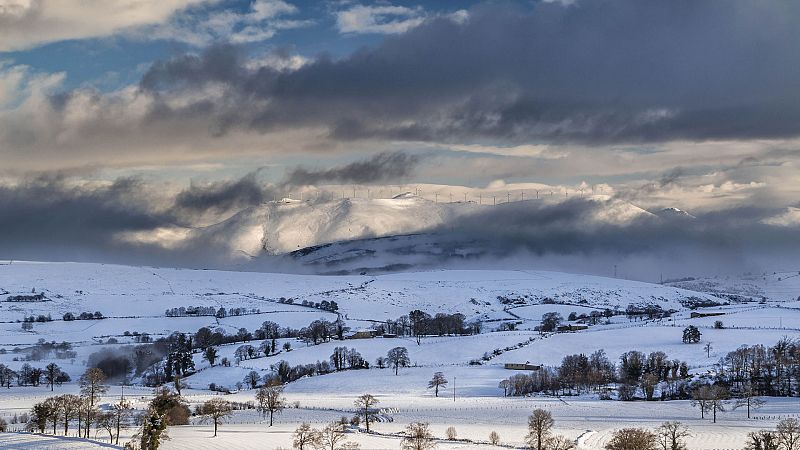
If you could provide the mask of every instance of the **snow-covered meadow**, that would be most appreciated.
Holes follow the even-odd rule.
[[[276,425],[270,429],[254,411],[240,411],[212,438],[209,424],[170,427],[167,449],[291,447],[291,432],[303,421],[317,427],[354,413],[353,400],[365,392],[378,397],[384,420],[373,425],[380,434],[352,433],[350,437],[365,449],[399,448],[399,433],[409,422],[429,422],[435,435],[443,439],[447,427],[454,426],[465,441],[440,442],[439,449],[489,448],[488,433],[497,431],[503,443],[515,448],[523,445],[529,411],[540,406],[552,412],[557,432],[577,441],[580,449],[600,449],[615,429],[625,426],[655,427],[665,420],[680,420],[690,427],[689,449],[740,448],[748,431],[774,426],[778,419],[800,412],[797,399],[773,399],[749,421],[740,410],[722,414],[717,424],[702,419],[688,401],[650,402],[603,401],[592,395],[572,397],[504,397],[497,383],[517,372],[504,369],[502,364],[528,362],[555,367],[565,355],[603,349],[613,362],[626,351],[664,351],[669,357],[686,361],[693,373],[704,374],[722,356],[744,344],[773,344],[784,336],[796,337],[800,326],[800,311],[785,297],[701,308],[697,311],[724,312],[721,316],[691,318],[686,303],[693,301],[729,302],[713,295],[669,286],[591,276],[539,271],[437,271],[371,276],[322,276],[192,270],[88,264],[15,262],[0,267],[0,299],[43,294],[34,301],[0,301],[0,363],[16,370],[26,363],[43,367],[49,360],[25,361],[25,349],[40,340],[72,343],[75,357],[56,361],[75,381],[85,369],[90,354],[134,342],[134,332],[159,337],[176,331],[191,333],[204,326],[234,334],[241,328],[256,330],[265,320],[298,329],[317,319],[336,320],[338,314],[307,306],[303,302],[336,301],[343,323],[356,330],[421,309],[431,314],[461,312],[468,321],[482,320],[482,333],[469,336],[425,336],[418,343],[412,337],[381,337],[328,342],[313,346],[295,339],[279,339],[278,348],[288,341],[292,351],[281,350],[277,355],[244,360],[229,367],[211,366],[198,353],[193,356],[197,372],[184,380],[188,387],[183,393],[192,406],[219,394],[208,390],[210,383],[233,390],[225,399],[251,402],[255,393],[240,384],[250,370],[267,375],[279,360],[295,365],[327,361],[336,346],[354,348],[370,363],[397,346],[408,348],[411,366],[399,370],[371,368],[303,378],[286,385],[285,394],[291,407],[278,416]],[[616,315],[581,331],[542,334],[533,330],[546,312],[559,312],[563,317],[624,309],[629,306],[654,305],[677,311],[670,319],[632,320]],[[50,395],[49,387],[12,387],[0,390],[0,416],[10,419]],[[85,441],[19,434],[0,434],[0,448],[93,448]],[[243,310],[242,316],[166,317],[165,310],[193,306]],[[681,330],[689,324],[696,325],[713,348],[681,343]],[[426,384],[437,370],[443,372],[450,382],[437,399]],[[128,386],[125,391],[143,408],[153,391],[147,387]],[[105,319],[63,321],[63,314],[100,311]],[[24,331],[21,320],[30,316],[49,315],[54,321],[37,322]],[[233,360],[238,343],[219,345],[219,356]],[[78,391],[74,382],[55,387],[55,394]],[[103,401],[112,402],[121,391],[114,385]],[[713,328],[718,319],[725,323],[722,329]]]

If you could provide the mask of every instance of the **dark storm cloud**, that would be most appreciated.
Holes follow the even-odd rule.
[[[776,138],[800,135],[800,62],[796,50],[800,43],[800,2],[768,2],[753,0],[582,0],[569,5],[558,2],[537,2],[531,9],[507,2],[474,7],[464,25],[441,18],[340,60],[323,57],[293,72],[280,73],[270,69],[248,70],[238,49],[228,46],[213,47],[201,56],[183,56],[154,65],[142,79],[141,88],[157,94],[214,83],[226,86],[237,107],[206,105],[225,125],[266,130],[282,125],[327,127],[336,139],[382,138],[404,140],[460,141],[487,137],[519,142],[535,138],[550,141],[613,142],[722,139]],[[161,113],[177,112],[166,107]]]
[[[148,70],[140,81],[140,88],[154,93],[164,89],[170,88],[201,85],[212,82],[237,83],[245,81],[245,72],[241,66],[246,62],[239,48],[229,45],[216,45],[205,50],[202,55],[185,54],[170,60],[156,62]]]
[[[169,218],[152,208],[144,192],[141,180],[134,178],[121,178],[108,185],[100,187],[77,186],[70,183],[70,178],[57,174],[47,174],[27,179],[14,186],[0,186],[0,247],[4,258],[21,258],[64,259],[107,256],[115,250],[113,235],[118,232],[148,230],[169,222]]]
[[[237,211],[247,207],[254,206],[272,198],[272,191],[257,179],[258,172],[252,172],[239,179],[215,182],[205,185],[192,184],[188,188],[183,190],[176,196],[174,204],[174,212],[186,221],[208,213],[215,214],[222,214],[233,211]]]
[[[238,179],[191,186],[174,195],[157,191],[157,187],[135,177],[121,177],[109,183],[81,183],[80,179],[63,173],[44,173],[25,178],[15,185],[0,185],[0,258],[13,259],[98,261],[106,262],[164,264],[194,267],[200,265],[207,267],[228,263],[223,251],[215,247],[218,243],[188,241],[170,248],[165,248],[153,241],[139,242],[122,237],[128,233],[152,233],[160,228],[191,227],[204,217],[215,217],[219,220],[244,208],[258,204],[266,198],[268,188],[257,181],[255,172]]]
[[[398,180],[408,177],[419,163],[420,157],[402,152],[382,152],[370,158],[334,168],[321,170],[310,170],[299,167],[288,173],[285,184],[290,185],[307,185],[331,183],[337,183],[341,184],[348,183],[365,184]]]
[[[512,203],[458,219],[458,223],[432,230],[442,235],[442,242],[471,242],[482,245],[488,255],[498,258],[519,256],[523,262],[527,255],[542,263],[566,258],[586,270],[597,272],[615,261],[631,261],[647,259],[664,272],[685,275],[695,273],[731,273],[796,263],[796,255],[800,253],[800,226],[772,226],[764,224],[762,220],[780,213],[781,209],[753,207],[733,208],[699,215],[695,218],[660,216],[643,214],[637,218],[617,223],[595,220],[599,216],[609,214],[610,202],[574,199],[556,204],[526,202],[525,207]],[[628,272],[632,274],[638,269],[630,267]],[[636,277],[643,278],[645,273],[636,273]]]

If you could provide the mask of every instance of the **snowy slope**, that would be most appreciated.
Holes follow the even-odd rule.
[[[800,301],[800,271],[778,271],[755,274],[749,274],[738,276],[722,276],[710,278],[694,278],[666,283],[671,286],[712,294],[724,298],[741,298],[783,302]]]
[[[246,209],[221,223],[193,230],[185,235],[187,241],[209,244],[225,250],[232,258],[251,256],[280,254],[325,244],[391,236],[424,233],[437,229],[444,230],[458,227],[460,219],[496,208],[501,212],[512,213],[516,210],[562,201],[549,199],[518,201],[495,205],[473,202],[439,202],[406,193],[387,199],[345,199],[317,202],[286,199]],[[618,224],[645,217],[658,220],[658,216],[627,202],[599,195],[585,198],[602,206],[593,210],[587,220],[602,223]],[[466,247],[469,243],[453,242],[441,234],[436,237],[436,242],[449,247]]]
[[[212,438],[210,426],[193,419],[193,425],[170,428],[171,441],[163,448],[269,448],[290,445],[292,431],[303,421],[318,427],[353,413],[353,398],[366,392],[376,394],[389,421],[373,424],[380,433],[396,433],[413,421],[425,420],[439,437],[449,425],[457,427],[460,436],[484,442],[490,431],[498,431],[504,443],[518,447],[523,445],[528,415],[533,408],[543,407],[554,413],[557,431],[575,440],[581,435],[582,449],[601,449],[613,430],[622,426],[656,426],[666,419],[683,421],[697,433],[688,444],[697,449],[738,448],[748,431],[774,425],[777,417],[796,413],[796,400],[771,399],[760,413],[771,419],[746,421],[742,410],[726,412],[714,426],[700,419],[688,401],[654,402],[601,402],[593,396],[560,398],[505,398],[498,388],[498,382],[518,372],[503,369],[503,362],[558,364],[566,353],[589,353],[603,348],[612,361],[628,350],[665,351],[670,357],[686,360],[694,373],[703,373],[719,358],[743,344],[772,344],[783,336],[796,334],[800,325],[799,305],[795,302],[739,303],[711,308],[726,315],[692,319],[683,304],[687,299],[714,300],[712,296],[671,286],[557,272],[498,270],[443,270],[371,276],[325,276],[173,269],[92,264],[15,262],[0,269],[0,329],[0,362],[17,370],[23,363],[19,350],[41,339],[73,342],[77,355],[73,360],[56,360],[75,380],[85,369],[89,354],[131,342],[124,330],[163,334],[209,326],[233,333],[241,327],[253,330],[267,319],[296,329],[319,317],[334,320],[337,315],[296,304],[304,301],[336,300],[346,323],[354,329],[399,316],[417,308],[432,314],[461,312],[470,319],[484,319],[483,333],[470,336],[427,336],[418,345],[414,339],[401,337],[335,341],[313,346],[294,339],[281,339],[278,346],[290,341],[293,351],[243,361],[230,367],[211,367],[196,354],[197,372],[183,380],[191,387],[183,392],[192,407],[215,395],[205,389],[211,383],[234,388],[251,369],[265,375],[280,359],[299,365],[327,360],[335,346],[354,348],[371,362],[395,346],[407,347],[413,367],[403,368],[396,377],[391,369],[355,370],[300,379],[287,385],[285,393],[290,405],[269,429],[255,410],[237,412],[221,427],[218,438]],[[532,330],[545,312],[582,313],[649,303],[680,311],[670,320],[630,321],[622,315],[579,332],[540,335]],[[51,394],[47,387],[14,387],[0,390],[0,416],[8,419]],[[0,434],[0,448],[94,448],[90,443],[26,435]],[[191,305],[233,308],[258,308],[258,313],[230,317],[165,317],[164,309]],[[31,331],[23,331],[18,320],[30,314],[50,314],[55,318],[66,312],[99,311],[110,318],[104,320],[36,323]],[[398,448],[397,436],[352,433],[352,439],[371,449]],[[436,399],[426,385],[434,371],[442,371],[452,384]],[[681,329],[689,323],[702,328],[702,344],[682,344]],[[134,385],[124,390],[142,409],[153,390]],[[440,441],[439,449],[494,448],[487,445]],[[244,389],[223,398],[238,401],[253,401],[254,391]],[[239,343],[218,346],[219,355],[231,358]],[[55,387],[56,395],[79,390],[75,382]],[[503,322],[518,324],[516,331],[494,331]],[[32,302],[8,302],[8,297],[28,295]],[[103,401],[111,402],[121,391],[115,385]],[[726,329],[712,329],[713,321],[722,318]],[[295,305],[278,302],[281,297],[294,299]],[[709,356],[703,348],[705,342],[714,344]],[[480,366],[469,363],[492,354]],[[49,360],[32,361],[33,366],[44,366]],[[451,399],[452,387],[457,389],[457,402]],[[106,343],[109,336],[119,340],[118,344]]]
[[[401,195],[391,199],[345,199],[319,203],[285,199],[279,202],[270,202],[257,207],[247,209],[222,223],[195,231],[192,237],[212,241],[228,240],[232,254],[239,251],[254,255],[262,253],[279,254],[321,244],[363,238],[407,234],[436,227],[454,220],[461,215],[475,210],[478,206],[472,203],[437,203],[410,195]]]
[[[122,345],[133,341],[124,331],[162,336],[174,331],[193,332],[204,326],[222,329],[233,335],[242,326],[252,331],[268,320],[297,329],[317,319],[337,320],[336,314],[300,305],[304,302],[336,301],[343,319],[352,328],[369,327],[376,321],[395,319],[418,308],[432,314],[461,312],[469,320],[483,320],[488,332],[504,322],[520,322],[522,330],[529,330],[538,324],[543,312],[560,311],[566,316],[569,311],[585,312],[594,309],[624,309],[627,305],[656,304],[665,309],[683,310],[681,302],[691,297],[714,298],[676,288],[618,279],[540,271],[439,271],[370,276],[325,276],[216,271],[67,263],[14,263],[0,268],[0,301],[16,295],[41,295],[42,302],[0,302],[0,348],[11,350],[31,345],[40,339],[72,342],[76,345],[77,359],[64,365],[74,376],[81,373],[85,359],[113,337]],[[446,356],[441,362],[463,364],[501,346],[511,345],[527,340],[529,331],[520,331],[519,335],[503,339],[497,334],[467,340],[476,342],[463,352],[447,352],[449,343],[436,352],[415,355],[420,362],[429,363]],[[165,309],[190,306],[244,308],[255,311],[250,314],[219,319],[212,316],[165,317]],[[78,314],[85,311],[102,313],[108,319],[65,321],[59,319],[67,312]],[[54,322],[34,323],[32,331],[24,331],[19,321],[30,315],[51,315]],[[327,348],[320,354],[297,351],[297,357],[313,362],[330,354]],[[0,362],[21,365],[10,351],[0,357]],[[386,348],[380,346],[374,350],[364,349],[368,355],[386,352]],[[292,298],[295,304],[280,303],[280,298]]]

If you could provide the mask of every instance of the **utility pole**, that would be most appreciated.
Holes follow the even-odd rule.
[[[539,190],[536,190],[536,198],[538,201],[539,197]]]
[[[525,194],[523,190],[521,193],[521,201],[525,202],[524,201],[524,194]]]
[[[510,192],[507,192],[507,203],[510,203]]]

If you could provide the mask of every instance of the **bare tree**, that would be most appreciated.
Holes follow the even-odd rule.
[[[64,373],[58,365],[52,362],[45,367],[45,379],[47,383],[50,387],[52,393],[54,390],[54,385],[57,383],[61,384],[61,378],[64,377]]]
[[[215,398],[204,402],[200,409],[200,412],[203,417],[203,420],[212,422],[214,426],[214,435],[216,438],[218,426],[228,417],[232,415],[233,408],[231,403],[220,398]]]
[[[404,436],[401,442],[401,450],[427,450],[434,449],[436,446],[433,436],[429,429],[429,425],[426,423],[410,423],[407,427],[404,433]]]
[[[175,374],[173,378],[173,386],[178,395],[181,395],[182,389],[187,387],[186,383],[183,381],[183,377],[179,374]]]
[[[511,387],[511,383],[508,379],[504,379],[499,382],[498,387],[504,391],[504,397],[509,395],[509,388]]]
[[[775,432],[766,430],[762,430],[748,433],[747,440],[744,449],[747,450],[780,450],[781,448],[777,434]]]
[[[367,434],[370,430],[369,427],[370,422],[374,422],[377,414],[375,407],[379,402],[379,400],[370,394],[364,394],[357,398],[354,403],[357,409],[359,410],[358,415],[363,417],[365,423]]]
[[[304,450],[316,447],[320,445],[320,432],[314,429],[307,423],[302,423],[295,431],[293,437],[293,448],[299,450]]]
[[[268,386],[265,386],[259,389],[256,394],[256,399],[258,403],[257,409],[264,416],[269,412],[269,426],[273,426],[273,417],[275,412],[280,413],[285,408],[286,404],[285,398],[283,396],[283,387],[278,385],[272,385]]]
[[[701,414],[701,418],[704,418],[705,412],[712,412],[713,416],[713,421],[715,424],[717,412],[724,412],[728,403],[729,394],[728,390],[721,386],[717,385],[710,385],[706,384],[695,389],[692,393],[692,406],[700,406]]]
[[[102,429],[109,433],[110,443],[113,443],[114,439],[114,414],[111,412],[105,411],[96,415],[95,421],[95,425],[97,429]]]
[[[687,427],[680,422],[676,421],[668,421],[663,423],[657,428],[656,433],[659,445],[661,446],[662,450],[686,450],[687,448],[684,442],[684,439],[691,436]]]
[[[704,346],[704,349],[707,353],[707,358],[710,358],[710,352],[713,348],[713,347],[711,342],[707,342]]]
[[[709,402],[708,407],[712,411],[713,423],[716,423],[717,412],[725,412],[729,397],[729,393],[727,389],[717,385],[707,386],[707,397]]]
[[[337,422],[333,422],[324,427],[319,433],[319,440],[318,447],[323,450],[335,450],[354,449],[358,448],[358,444],[352,442],[348,442],[344,424]]]
[[[553,436],[547,439],[546,448],[549,450],[570,450],[575,448],[575,442],[563,436]]]
[[[80,378],[80,390],[81,394],[87,401],[85,437],[89,438],[89,432],[91,424],[93,420],[94,411],[97,400],[99,396],[107,392],[106,379],[105,373],[100,368],[88,368]]]
[[[410,361],[408,351],[405,347],[395,347],[387,352],[387,360],[389,365],[395,369],[395,374],[398,374],[399,367],[405,367],[409,365]]]
[[[648,430],[637,428],[627,428],[616,431],[613,435],[611,440],[603,447],[607,450],[656,450],[656,435]]]
[[[255,389],[258,385],[260,380],[260,377],[257,371],[253,370],[247,373],[243,380],[247,386],[251,389]]]
[[[788,418],[780,421],[777,426],[777,431],[778,437],[782,450],[800,450],[800,421],[794,418]]]
[[[128,421],[132,413],[132,403],[122,397],[120,401],[114,404],[111,413],[113,417],[113,423],[115,430],[115,441],[116,445],[119,445],[119,437],[121,429],[126,428],[128,424]]]
[[[535,409],[529,418],[528,423],[529,434],[526,437],[526,441],[533,450],[541,450],[545,449],[546,442],[551,433],[551,429],[555,423],[550,412],[542,409]]]
[[[500,438],[499,434],[495,431],[491,431],[489,435],[489,442],[493,445],[498,445],[500,442]]]
[[[428,384],[429,389],[433,388],[435,391],[435,397],[438,397],[438,394],[440,387],[443,388],[447,386],[448,380],[444,376],[442,372],[436,372],[431,380]]]
[[[60,416],[64,424],[64,435],[67,436],[70,421],[77,418],[79,416],[82,403],[80,397],[72,394],[66,394],[57,397],[56,404],[60,411]]]
[[[751,410],[758,410],[766,404],[766,401],[757,396],[751,383],[747,383],[743,390],[739,394],[735,400],[733,409],[737,409],[742,407],[746,407],[747,415],[747,419],[751,418]]]
[[[446,429],[446,436],[448,440],[455,440],[457,437],[457,432],[455,428],[456,427],[451,426]]]

